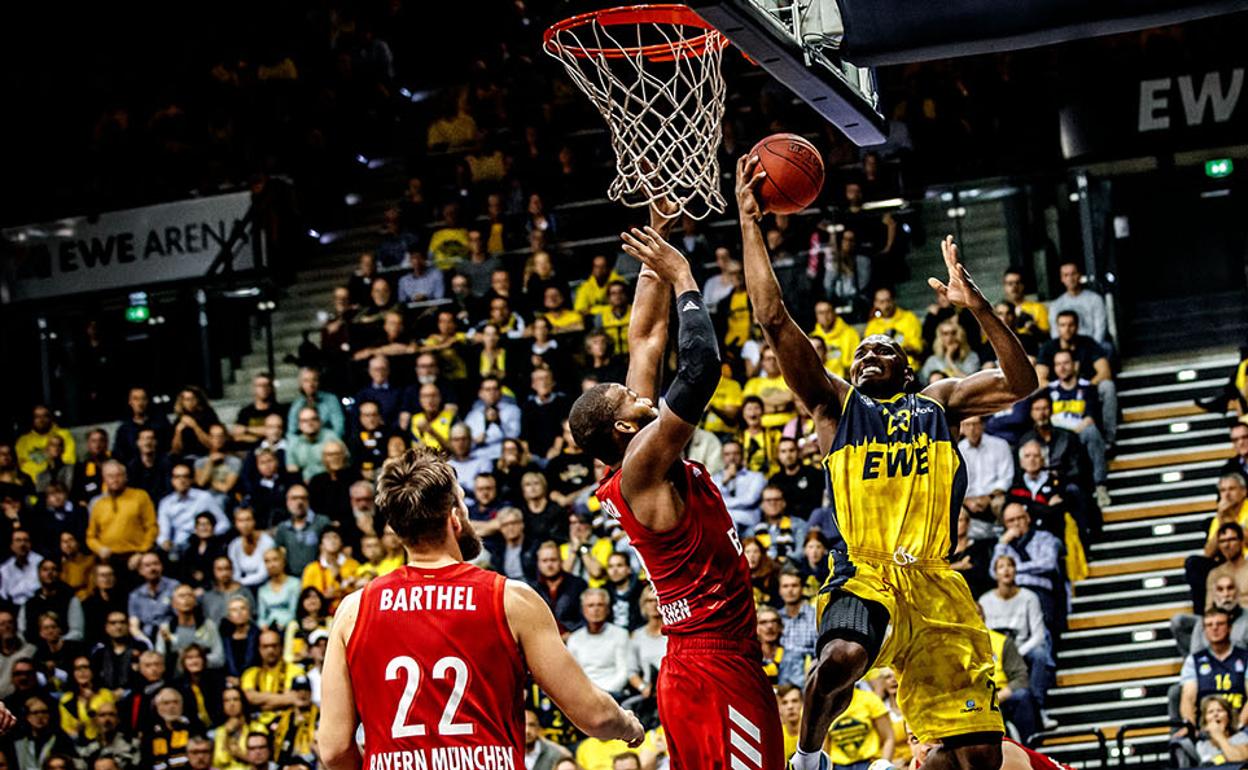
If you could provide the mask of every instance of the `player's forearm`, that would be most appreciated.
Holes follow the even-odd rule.
[[[625,734],[627,730],[627,715],[611,696],[596,686],[590,685],[589,690],[576,699],[575,703],[561,704],[556,702],[575,726],[588,736],[602,740],[612,740]]]
[[[976,302],[969,308],[985,334],[998,360],[998,364],[1006,382],[1007,389],[1017,399],[1022,399],[1037,389],[1038,384],[1035,370],[1016,335],[992,311],[992,307],[982,295],[977,293]]]
[[[761,228],[757,222],[748,218],[741,221],[745,281],[749,298],[752,305],[755,319],[760,325],[770,341],[778,329],[793,321],[783,303],[780,287],[771,263]]]
[[[690,425],[698,424],[718,385],[721,375],[718,345],[705,301],[695,287],[677,294],[678,331],[677,344],[678,361],[676,377],[665,395],[666,403],[675,415]]]
[[[628,334],[630,354],[626,384],[640,395],[653,399],[657,396],[663,355],[667,343],[671,296],[671,288],[652,270],[643,270],[638,278],[637,289]]]

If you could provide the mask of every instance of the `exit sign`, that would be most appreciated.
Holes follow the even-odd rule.
[[[146,323],[150,318],[150,307],[146,305],[135,306],[127,307],[125,311],[125,320],[132,323]]]
[[[1205,162],[1205,172],[1207,177],[1214,178],[1222,178],[1231,175],[1234,168],[1232,160],[1229,158],[1209,160]]]

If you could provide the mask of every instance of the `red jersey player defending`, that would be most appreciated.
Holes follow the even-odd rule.
[[[1073,770],[1069,766],[1059,763],[1047,756],[1024,746],[1007,737],[1002,739],[1002,759],[1001,770]],[[924,764],[931,749],[940,747],[940,743],[920,743],[911,733],[910,738],[913,758],[906,770],[919,770]]]
[[[581,395],[568,418],[575,439],[582,448],[611,468],[596,492],[604,512],[618,520],[645,566],[659,603],[668,645],[657,681],[657,700],[672,767],[676,770],[780,770],[784,767],[783,740],[774,693],[762,671],[749,571],[735,526],[705,467],[680,458],[720,379],[720,362],[709,315],[686,260],[652,227],[623,234],[624,250],[648,266],[639,279],[629,336],[630,362],[627,385],[603,383]],[[678,371],[659,409],[654,406],[658,370],[666,343],[666,329],[671,288],[675,287],[678,322]]]
[[[335,615],[323,670],[323,701],[318,741],[322,760],[329,770],[437,768],[442,767],[524,769],[525,724],[523,706],[527,667],[534,679],[576,725],[591,736],[639,745],[645,734],[638,720],[591,683],[562,643],[552,613],[535,591],[526,585],[464,563],[480,553],[481,543],[472,528],[454,469],[424,450],[411,450],[383,465],[378,486],[377,509],[408,548],[409,563],[345,598]],[[364,726],[364,752],[362,758],[354,742],[357,722]]]

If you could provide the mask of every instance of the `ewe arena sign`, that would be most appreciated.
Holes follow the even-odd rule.
[[[94,217],[76,217],[43,224],[21,226],[0,231],[0,302],[14,302],[196,278],[205,275],[238,224],[245,218],[250,206],[250,192],[240,192],[107,213]],[[239,239],[235,246],[235,264],[244,270],[254,265],[255,256],[250,234]]]

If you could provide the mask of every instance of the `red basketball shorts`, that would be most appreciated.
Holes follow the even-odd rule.
[[[671,636],[657,682],[658,711],[664,730],[672,770],[785,770],[783,735],[779,719],[776,696],[761,667],[761,653],[757,643],[715,638]]]

